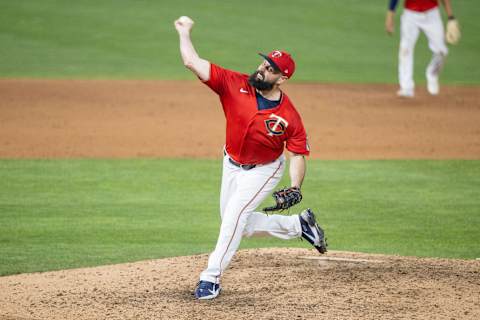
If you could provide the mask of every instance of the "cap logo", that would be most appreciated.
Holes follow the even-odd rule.
[[[282,53],[279,51],[277,50],[272,52],[272,57],[277,58],[282,56]]]
[[[289,70],[287,69],[283,72],[288,74],[289,72]]]

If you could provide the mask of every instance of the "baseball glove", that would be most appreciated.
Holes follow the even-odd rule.
[[[452,20],[448,20],[446,28],[446,41],[450,44],[454,45],[458,43],[461,37],[461,34],[459,25],[457,20],[455,19],[450,19]]]
[[[302,200],[302,195],[299,188],[295,187],[291,187],[289,188],[285,188],[277,191],[272,194],[276,204],[273,206],[264,208],[263,211],[267,212],[287,209],[293,206],[298,203]]]

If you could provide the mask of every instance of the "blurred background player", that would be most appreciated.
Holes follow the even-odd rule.
[[[398,68],[400,89],[396,94],[401,97],[414,97],[413,63],[414,63],[413,53],[420,31],[424,32],[428,40],[429,47],[432,52],[432,58],[426,69],[427,88],[430,95],[438,95],[439,91],[439,75],[448,53],[448,49],[445,43],[445,36],[443,24],[440,14],[438,0],[405,0],[405,8],[401,18],[401,27],[399,53],[399,64]],[[453,44],[457,42],[459,38],[459,31],[458,24],[454,17],[451,6],[450,0],[441,0],[448,16],[447,33],[447,41]],[[387,11],[385,25],[387,33],[392,34],[394,31],[394,15],[398,0],[389,0],[389,10]]]

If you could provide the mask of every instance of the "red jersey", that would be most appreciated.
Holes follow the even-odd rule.
[[[438,1],[436,0],[405,0],[405,8],[411,10],[419,12],[423,12],[429,10],[438,6]]]
[[[248,83],[248,75],[228,70],[211,63],[209,80],[204,83],[219,95],[226,119],[226,151],[234,160],[242,164],[263,164],[271,162],[278,158],[283,152],[285,144],[287,149],[293,153],[307,155],[309,154],[306,133],[300,116],[287,96],[283,91],[280,104],[272,109],[257,110],[256,89]]]

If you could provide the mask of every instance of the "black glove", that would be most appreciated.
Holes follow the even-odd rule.
[[[302,200],[302,195],[298,187],[292,187],[288,188],[284,188],[273,193],[273,198],[275,199],[276,205],[274,206],[264,208],[263,211],[267,212],[271,211],[284,210],[289,208],[298,203]]]

